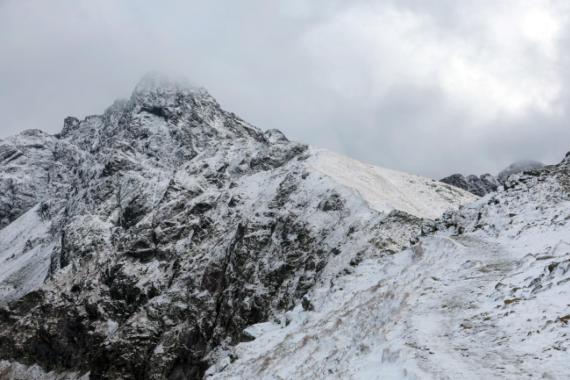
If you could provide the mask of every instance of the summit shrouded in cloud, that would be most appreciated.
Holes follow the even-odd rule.
[[[570,291],[570,152],[557,166],[520,162],[503,171],[495,189],[482,197],[432,179],[372,165],[287,139],[278,129],[261,130],[221,106],[207,90],[149,74],[136,87],[129,99],[115,102],[102,114],[84,118],[66,117],[62,131],[53,135],[34,128],[0,140],[0,379],[91,380],[299,379],[439,379],[443,376],[466,379],[568,378],[568,307],[565,295]]]
[[[183,76],[208,89],[226,106],[262,128],[278,128],[293,138],[377,164],[440,178],[453,172],[495,173],[514,161],[531,159],[552,164],[565,152],[570,136],[568,117],[568,2],[555,0],[519,1],[350,1],[231,2],[170,1],[157,4],[147,1],[25,1],[5,0],[0,3],[0,114],[0,136],[7,136],[32,127],[56,133],[61,127],[61,120],[69,113],[80,116],[102,112],[108,99],[125,97],[143,73],[154,70]]]
[[[52,0],[0,0],[0,379],[84,380],[369,379],[569,379],[570,277],[570,113],[569,80],[570,3],[562,0],[366,0],[216,1]]]

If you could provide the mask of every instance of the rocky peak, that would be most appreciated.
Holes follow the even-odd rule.
[[[465,190],[479,196],[483,196],[491,192],[495,192],[500,184],[495,177],[490,174],[486,174],[479,176],[473,175],[469,175],[466,177],[461,174],[454,174],[440,180],[440,181]]]
[[[71,117],[65,119],[63,131],[56,136],[80,148],[80,149],[96,156],[98,162],[113,162],[119,155],[123,161],[127,156],[131,162],[145,162],[149,165],[172,168],[200,154],[212,155],[216,152],[233,150],[238,145],[257,147],[256,152],[275,149],[282,150],[284,146],[299,145],[290,143],[282,138],[273,138],[273,132],[266,134],[241,119],[234,114],[223,110],[218,103],[205,89],[193,86],[183,81],[174,81],[158,74],[149,74],[138,83],[129,100],[117,101],[101,115],[89,116],[83,120]]]
[[[545,165],[537,161],[526,160],[524,161],[517,161],[501,171],[497,176],[488,173],[480,176],[474,175],[465,176],[461,174],[454,174],[440,180],[440,181],[462,189],[470,192],[476,195],[481,196],[497,191],[498,188],[506,184],[511,175],[539,169]]]
[[[540,162],[531,160],[522,160],[513,163],[504,169],[498,174],[497,178],[501,183],[505,183],[510,175],[511,175],[531,170],[535,170],[544,167],[544,164]]]
[[[146,112],[167,119],[181,112],[187,112],[191,110],[192,105],[198,105],[219,108],[219,106],[214,98],[203,88],[194,86],[184,79],[176,80],[157,73],[150,73],[145,76],[135,87],[130,99],[131,105],[137,112]]]
[[[63,138],[71,135],[74,131],[78,129],[80,125],[80,121],[76,118],[71,116],[69,116],[64,119],[64,125],[62,131],[58,134],[56,134],[56,137],[61,138]]]

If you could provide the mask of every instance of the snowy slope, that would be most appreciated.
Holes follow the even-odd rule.
[[[47,277],[53,246],[48,233],[49,224],[40,217],[40,206],[36,206],[31,209],[0,231],[0,302],[17,298],[41,286]]]
[[[231,355],[233,363],[226,357],[210,370],[210,378],[231,379],[257,378],[262,379],[454,379],[458,378],[473,379],[531,378],[538,374],[554,379],[566,379],[570,373],[567,362],[568,343],[566,326],[568,286],[560,285],[528,300],[521,301],[511,295],[499,293],[496,289],[497,285],[521,275],[520,271],[542,273],[546,267],[536,265],[533,269],[522,263],[518,254],[492,242],[468,236],[460,239],[434,238],[423,243],[424,254],[431,257],[418,257],[418,253],[411,250],[399,254],[387,261],[369,260],[362,262],[355,273],[338,280],[330,289],[318,289],[310,298],[317,311],[303,311],[300,306],[280,319],[251,327],[247,331],[257,339],[238,345]],[[521,280],[508,283],[511,288],[528,285]],[[567,260],[570,253],[567,248],[556,260]]]
[[[308,193],[302,194],[305,198],[320,199],[332,188],[342,189],[347,199],[355,198],[354,208],[365,208],[364,214],[369,213],[369,209],[387,214],[394,210],[403,211],[420,218],[435,218],[450,210],[455,210],[461,205],[474,201],[476,196],[431,179],[370,165],[326,150],[310,148],[304,161],[295,162],[280,172],[285,176],[288,172],[303,171],[328,178],[327,184],[314,184],[306,186]],[[39,218],[38,204],[26,214],[0,232],[0,253],[6,262],[0,269],[0,285],[3,290],[0,294],[0,301],[11,299],[16,295],[22,295],[39,287],[45,279],[50,266],[51,251],[58,243],[36,244],[33,249],[24,249],[24,245],[30,245],[32,241],[50,240],[46,235],[49,224]],[[269,203],[277,192],[281,178],[271,172],[268,179],[265,171],[252,177],[244,177],[240,184],[241,191],[251,200],[251,214],[263,199]],[[156,201],[168,186],[172,169],[154,168],[154,165],[145,168],[151,178],[145,179],[147,189],[151,190]],[[222,167],[227,160],[231,165],[244,159],[238,145],[227,154],[202,157],[198,157],[214,167]],[[37,131],[10,139],[18,142],[20,146],[41,145],[42,140],[37,138],[43,136],[52,144],[53,137]],[[190,187],[199,185],[193,176],[182,175],[180,170],[175,173],[177,179]],[[129,199],[128,193],[140,190],[137,186],[132,186],[130,177],[124,184],[123,197]],[[37,194],[36,202],[49,198],[50,186],[44,185],[43,191]],[[123,153],[113,152],[112,160],[137,160]],[[46,167],[55,166],[44,155],[38,158],[32,157]],[[25,178],[34,178],[32,172],[20,175]],[[149,84],[137,86],[137,91],[145,90]],[[14,272],[30,273],[16,278]],[[27,169],[26,162],[19,164],[22,171]],[[153,122],[155,128],[159,127],[161,123]],[[167,91],[174,91],[179,87],[175,86]],[[63,186],[58,182],[57,189]],[[14,233],[19,240],[13,237]]]
[[[460,205],[477,200],[476,196],[446,185],[432,179],[409,174],[368,164],[324,150],[314,150],[312,156],[308,161],[310,167],[332,178],[341,185],[346,186],[356,191],[358,195],[368,202],[369,206],[378,211],[386,213],[396,209],[419,217],[435,219],[450,209],[457,209]]]
[[[317,183],[307,186],[307,193],[303,194],[305,198],[321,199],[330,188],[342,190],[347,199],[355,198],[354,209],[363,208],[361,217],[370,218],[368,208],[386,214],[394,210],[403,211],[421,218],[435,218],[449,210],[455,210],[460,206],[476,199],[473,195],[433,180],[367,164],[324,150],[311,149],[306,160],[282,171],[284,176],[289,171],[306,171],[325,176],[328,180],[327,184]],[[47,235],[48,223],[39,217],[39,204],[0,231],[0,258],[3,264],[0,268],[0,301],[9,300],[38,288],[47,277],[53,248],[58,244]],[[280,178],[272,173],[269,179],[264,177],[264,172],[253,178],[246,177],[239,186],[251,201],[251,215],[264,197],[269,203],[278,190]],[[151,186],[157,186],[156,195],[168,186],[168,176],[160,171],[153,175],[156,180]],[[215,166],[221,166],[223,157],[209,160]],[[192,182],[192,177],[185,176],[181,181]],[[314,223],[323,223],[319,220]]]
[[[307,295],[315,310],[305,310],[300,306],[279,316],[272,321],[252,326],[247,331],[256,339],[238,345],[207,371],[207,378],[218,379],[441,379],[570,378],[570,368],[567,359],[570,307],[568,300],[570,292],[570,172],[567,158],[565,163],[542,171],[540,175],[519,176],[510,182],[507,191],[488,196],[458,212],[447,214],[438,224],[438,230],[411,248],[390,257],[372,258],[361,262],[353,273],[322,282]]]

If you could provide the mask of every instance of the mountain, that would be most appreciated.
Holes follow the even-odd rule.
[[[342,284],[357,275],[367,260],[387,260],[433,230],[434,220],[448,210],[456,210],[478,197],[438,181],[376,167],[289,140],[278,130],[261,131],[222,108],[206,90],[153,75],[143,78],[129,99],[116,102],[102,114],[80,119],[66,117],[62,132],[53,136],[35,129],[0,141],[0,374],[0,378],[17,379],[37,378],[46,379],[201,379],[210,366],[231,358],[234,345],[256,339],[248,327],[276,320],[290,312],[309,311],[322,306],[307,297],[330,283]]]
[[[509,176],[513,174],[521,173],[522,172],[536,170],[544,167],[544,164],[540,162],[531,160],[521,160],[523,161],[518,161],[510,165],[499,173],[497,177],[498,181],[502,183],[506,182]]]
[[[319,282],[305,297],[312,307],[308,311],[299,305],[269,321],[248,327],[245,331],[256,340],[238,344],[207,371],[206,379],[374,379],[520,379],[525,378],[566,379],[570,377],[570,367],[568,363],[570,308],[567,297],[570,293],[570,152],[560,164],[510,176],[505,183],[505,190],[493,193],[456,211],[445,213],[410,247],[394,255],[368,256],[348,274]]]
[[[469,175],[466,177],[461,174],[454,174],[440,180],[440,181],[472,193],[478,196],[483,196],[489,193],[497,191],[497,190],[501,184],[492,174],[486,174],[479,176],[473,175]]]
[[[495,192],[500,187],[507,181],[509,176],[520,173],[540,169],[545,165],[537,161],[525,160],[527,161],[518,161],[510,165],[504,169],[496,176],[489,174],[484,174],[480,176],[473,175],[469,175],[466,177],[461,174],[454,174],[440,180],[440,181],[470,192],[478,196],[483,196],[489,193]]]

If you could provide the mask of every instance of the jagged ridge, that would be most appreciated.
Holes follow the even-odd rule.
[[[440,180],[440,181],[462,189],[470,192],[478,196],[483,196],[496,191],[505,184],[510,176],[516,174],[524,172],[530,172],[544,167],[544,164],[536,161],[518,161],[503,169],[496,177],[488,173],[480,176],[473,175],[469,175],[466,177],[461,174],[454,174]]]

